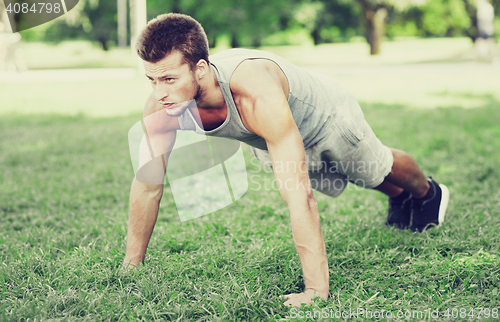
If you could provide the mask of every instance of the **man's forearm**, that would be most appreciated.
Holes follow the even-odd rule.
[[[289,208],[294,241],[301,261],[306,289],[312,289],[318,292],[324,298],[328,297],[329,281],[328,266],[324,241],[321,229],[317,204],[314,198],[309,179],[307,165],[299,131],[296,129],[282,138],[280,144],[268,145],[273,164],[274,174],[279,187],[280,193]]]
[[[313,289],[318,292],[320,296],[324,297],[328,296],[329,286],[329,276],[325,245],[320,225],[318,209],[314,198],[309,199],[309,205],[308,209],[297,209],[293,210],[293,205],[290,205],[290,211],[293,236],[297,251],[302,265],[305,287],[307,289]]]
[[[127,246],[124,264],[126,266],[130,265],[136,267],[139,262],[143,262],[150,238],[157,219],[158,211],[163,189],[163,185],[148,185],[141,183],[134,179],[131,188],[129,208],[129,217],[127,239]]]

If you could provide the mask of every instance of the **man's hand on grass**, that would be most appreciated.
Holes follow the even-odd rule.
[[[130,260],[132,259],[125,258],[122,264],[122,267],[132,269],[137,269],[138,267],[138,261]]]
[[[283,296],[283,299],[287,299],[284,303],[285,306],[291,306],[300,307],[302,303],[306,304],[310,304],[314,298],[319,297],[326,300],[328,297],[328,295],[322,295],[317,291],[313,289],[308,289],[301,293],[294,293],[286,295]]]

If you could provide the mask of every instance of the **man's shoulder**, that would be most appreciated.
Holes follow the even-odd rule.
[[[209,57],[210,62],[216,65],[222,65],[234,63],[238,64],[242,61],[250,59],[263,58],[274,60],[281,59],[271,52],[253,49],[239,48],[234,48],[221,51],[214,54]]]
[[[254,55],[269,53],[270,52],[260,50],[244,48],[233,48],[229,49],[226,49],[215,53],[211,55],[210,54],[210,58],[231,57],[245,55],[253,56]]]

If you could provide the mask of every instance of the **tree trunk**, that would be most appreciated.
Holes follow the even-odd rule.
[[[216,37],[212,37],[208,36],[209,48],[214,48],[216,45]]]
[[[365,14],[366,20],[366,34],[365,36],[370,46],[370,55],[378,55],[380,52],[380,48],[382,39],[385,34],[385,20],[387,16],[387,6],[385,2],[378,2],[374,3],[368,0],[358,0],[363,8]]]
[[[318,45],[320,43],[320,39],[319,30],[315,28],[311,33],[311,35],[312,39],[313,37],[314,45]]]
[[[234,48],[238,48],[239,46],[238,35],[237,37],[236,33],[231,33],[231,47]]]
[[[117,0],[117,22],[118,28],[117,32],[118,36],[118,47],[126,47],[127,45],[127,0]]]
[[[101,44],[102,47],[104,51],[108,51],[107,39],[101,38],[98,39],[98,40]]]
[[[252,46],[256,48],[257,48],[261,46],[261,42],[262,38],[260,35],[254,35],[256,36],[252,37]]]
[[[179,0],[174,0],[172,6],[171,12],[174,13],[181,13],[180,3]]]
[[[477,25],[477,8],[471,4],[472,3],[468,1],[464,1],[464,6],[465,4],[466,11],[471,22],[471,27],[464,30],[464,34],[472,40],[474,43],[476,39],[478,34]]]
[[[367,20],[366,27],[366,38],[370,46],[370,55],[376,55],[380,54],[381,46],[381,41],[385,34],[385,20],[387,16],[387,9],[383,7],[373,9],[366,10],[365,12]]]

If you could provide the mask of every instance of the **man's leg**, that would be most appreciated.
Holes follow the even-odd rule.
[[[348,112],[344,111],[333,119],[331,124],[332,128],[326,137],[311,152],[321,155],[311,160],[320,159],[332,163],[332,168],[347,176],[350,181],[365,188],[376,189],[383,192],[389,196],[389,205],[388,224],[420,231],[430,224],[439,225],[443,220],[449,197],[448,189],[444,186],[438,184],[430,178],[426,178],[413,158],[406,152],[389,148],[382,144],[364,118],[359,105],[354,105]]]
[[[429,184],[426,178],[414,159],[407,153],[403,151],[395,149],[391,149],[394,159],[394,163],[391,171],[382,184],[376,187],[375,189],[387,194],[391,199],[399,195],[405,190],[411,193],[414,198],[421,198],[425,196],[429,189]]]
[[[385,179],[384,182],[375,188],[389,196],[389,210],[386,224],[395,226],[403,229],[409,227],[414,231],[423,231],[430,225],[439,225],[444,220],[444,216],[449,200],[449,192],[446,186],[437,184],[433,179],[426,179],[416,162],[409,154],[401,150],[391,149],[394,159],[392,170]],[[411,216],[413,212],[413,221],[411,221]]]

